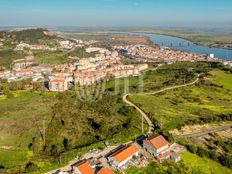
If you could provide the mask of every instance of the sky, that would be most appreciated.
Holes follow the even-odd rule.
[[[199,27],[203,26],[222,27],[232,26],[232,0],[0,0],[0,27],[3,26],[67,26],[90,27],[151,27],[155,26],[182,27],[186,26]]]

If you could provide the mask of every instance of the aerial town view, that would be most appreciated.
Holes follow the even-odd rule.
[[[20,0],[2,0],[0,6],[0,174],[232,174],[232,0],[227,0],[114,0],[42,0],[38,1]]]

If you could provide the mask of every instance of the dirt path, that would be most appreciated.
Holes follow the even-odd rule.
[[[135,108],[142,116],[146,121],[149,126],[148,134],[152,133],[152,132],[154,128],[154,126],[152,122],[146,113],[138,106],[129,100],[128,97],[131,94],[125,94],[123,97],[123,101],[129,105]],[[188,86],[190,86],[196,84],[199,80],[199,76],[200,76],[198,73],[197,78],[194,82],[192,82],[187,84],[179,85],[174,86],[165,88],[154,92],[148,93],[136,93],[139,94],[148,94],[152,95],[156,94],[170,90],[181,88]]]

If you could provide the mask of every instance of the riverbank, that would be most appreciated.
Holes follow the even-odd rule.
[[[212,48],[216,48],[227,49],[232,50],[232,45],[231,41],[232,39],[232,35],[217,35],[213,36],[213,35],[200,34],[195,32],[183,30],[158,30],[154,29],[150,30],[144,29],[140,29],[136,30],[129,31],[131,32],[151,34],[156,34],[168,36],[175,37],[182,39],[188,40],[197,45],[203,46],[207,46]]]
[[[150,34],[139,32],[119,32],[122,34],[128,34],[135,35],[135,34],[144,36],[149,38],[153,43],[153,45],[157,45],[170,48],[171,49],[182,51],[189,52],[196,54],[203,55],[211,55],[213,54],[215,58],[217,58],[221,59],[225,61],[231,61],[232,59],[232,50],[226,49],[216,48],[212,48],[205,46],[200,46],[195,44],[188,40],[180,38],[181,37],[170,36],[158,34]]]

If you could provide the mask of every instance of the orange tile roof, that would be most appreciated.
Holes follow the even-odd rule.
[[[80,172],[82,174],[94,174],[94,172],[91,166],[90,165],[89,161],[87,161],[85,162],[80,164],[76,166]]]
[[[107,168],[101,168],[99,172],[96,174],[114,174],[114,173],[111,169]]]
[[[159,149],[167,145],[168,145],[168,141],[161,135],[160,135],[156,137],[151,137],[146,140],[145,143],[146,143],[152,146],[156,149],[158,150]]]
[[[138,150],[136,146],[135,145],[131,145],[127,147],[121,151],[117,153],[116,151],[116,153],[112,155],[118,163],[120,163],[127,159],[128,158],[133,155],[137,152],[138,152]]]

